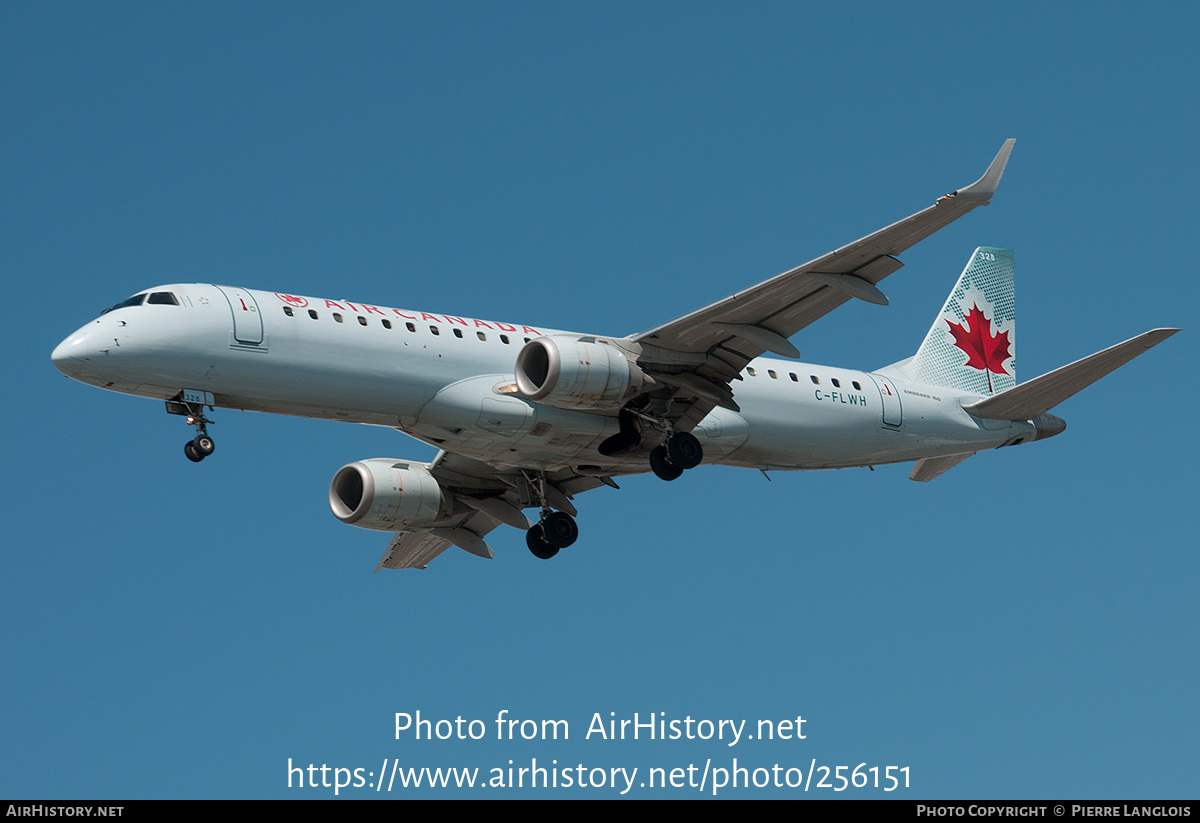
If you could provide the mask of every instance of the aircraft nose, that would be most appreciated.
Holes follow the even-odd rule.
[[[89,335],[85,330],[80,330],[71,335],[58,344],[52,352],[51,357],[52,362],[57,369],[68,377],[79,379],[86,373],[93,347],[89,345]]]

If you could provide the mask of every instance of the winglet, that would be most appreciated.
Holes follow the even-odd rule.
[[[955,192],[951,196],[988,200],[996,191],[1015,142],[1015,138],[1009,138],[1003,145],[983,176],[974,183]]]

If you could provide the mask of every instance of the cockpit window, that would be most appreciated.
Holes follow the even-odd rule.
[[[146,293],[140,293],[108,308],[101,312],[102,315],[115,310],[128,307],[141,305],[146,297]]]
[[[156,292],[150,294],[146,302],[149,306],[151,304],[166,305],[180,305],[180,302],[174,294],[170,292]]]

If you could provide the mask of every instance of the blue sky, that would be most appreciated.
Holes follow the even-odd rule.
[[[386,757],[417,767],[559,766],[665,768],[909,766],[912,797],[1195,797],[1199,720],[1193,431],[1186,420],[1199,399],[1186,365],[1196,361],[1195,158],[1198,13],[1192,4],[923,4],[919,6],[690,3],[6,4],[0,10],[0,155],[5,158],[0,247],[14,345],[3,395],[5,550],[0,795],[8,797],[328,797],[332,789],[288,789],[287,762],[377,770]],[[365,457],[431,458],[433,450],[388,430],[218,410],[214,458],[194,466],[181,453],[189,430],[155,403],[66,381],[49,363],[52,346],[107,305],[159,282],[212,282],[618,335],[649,328],[868,233],[977,178],[1007,136],[1018,142],[997,198],[904,255],[905,268],[886,282],[891,306],[848,305],[794,338],[806,361],[872,369],[912,355],[973,248],[983,244],[1016,249],[1022,380],[1159,325],[1185,331],[1057,409],[1069,431],[1049,442],[977,456],[930,485],[908,482],[909,467],[786,475],[707,467],[668,485],[648,475],[579,498],[581,540],[550,563],[534,559],[515,530],[494,532],[491,563],[451,550],[422,573],[371,573],[388,538],[337,523],[324,500],[337,467]],[[806,740],[584,740],[592,717],[776,721],[804,716]],[[395,712],[489,723],[485,741],[394,739]],[[568,741],[496,741],[494,719],[502,709],[512,718],[568,720]],[[499,796],[614,797],[609,787],[505,791]],[[802,796],[797,789],[725,789],[724,797]],[[393,791],[391,797],[497,795],[497,791]],[[697,796],[697,789],[633,789],[635,797]]]

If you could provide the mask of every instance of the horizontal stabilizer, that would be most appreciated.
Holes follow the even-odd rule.
[[[917,461],[908,479],[919,482],[929,482],[975,454],[974,451],[960,454],[931,458],[924,458]]]
[[[1073,395],[1179,331],[1176,327],[1153,330],[1067,365],[996,395],[965,406],[966,411],[978,417],[1002,420],[1030,420],[1053,408]]]

